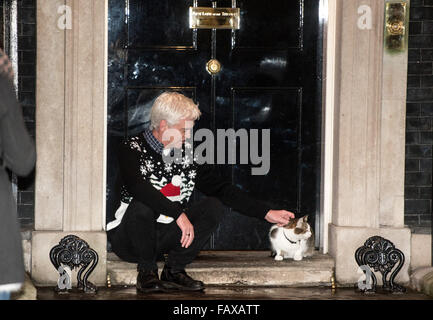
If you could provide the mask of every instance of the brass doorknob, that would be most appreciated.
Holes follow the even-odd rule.
[[[209,74],[214,75],[218,74],[221,70],[221,65],[219,61],[215,59],[212,59],[208,61],[206,65],[206,68]]]

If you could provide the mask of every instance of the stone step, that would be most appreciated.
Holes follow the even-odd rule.
[[[305,258],[301,261],[294,261],[290,259],[282,261],[276,261],[270,257],[270,251],[203,251],[186,270],[189,275],[195,279],[203,281],[206,285],[274,286],[308,287],[315,286],[331,286],[331,278],[334,273],[334,260],[328,255],[321,254],[317,251],[311,258]],[[107,269],[112,285],[118,285],[135,286],[137,277],[136,264],[129,263],[122,261],[113,253],[108,253]],[[158,262],[159,272],[163,269],[163,262]]]

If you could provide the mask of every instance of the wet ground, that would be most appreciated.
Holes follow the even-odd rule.
[[[202,292],[196,292],[190,293],[182,292],[147,294],[137,293],[135,287],[122,287],[100,288],[96,294],[85,294],[77,292],[73,292],[65,294],[56,294],[52,287],[44,288],[38,288],[37,297],[38,300],[433,300],[433,298],[423,294],[409,290],[409,291],[403,294],[394,294],[379,292],[372,294],[363,294],[356,292],[351,288],[337,288],[334,293],[329,287],[299,288],[277,287],[233,287],[209,286]]]

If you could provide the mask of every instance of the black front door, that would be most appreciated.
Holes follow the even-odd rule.
[[[267,175],[251,175],[252,163],[217,166],[222,175],[255,197],[271,204],[276,208],[294,211],[298,217],[309,213],[311,223],[318,233],[320,158],[321,72],[321,26],[319,22],[319,0],[214,1],[146,0],[110,0],[109,5],[109,51],[108,154],[107,211],[115,211],[118,199],[115,182],[117,173],[116,146],[124,136],[136,134],[148,125],[150,108],[154,98],[164,90],[177,90],[191,97],[198,103],[203,114],[196,128],[223,129],[270,129],[270,167]],[[269,248],[267,234],[270,226],[267,222],[247,217],[233,211],[228,214],[205,248],[217,250],[260,250]],[[238,7],[241,13],[241,30],[189,29],[189,6],[212,7]],[[205,68],[210,59],[217,59],[223,68],[217,75],[211,75]],[[202,196],[196,191],[195,199]]]

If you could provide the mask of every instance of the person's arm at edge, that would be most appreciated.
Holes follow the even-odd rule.
[[[1,149],[2,153],[0,156],[3,160],[4,166],[8,168],[18,176],[27,176],[33,170],[36,160],[36,152],[34,143],[25,126],[21,107],[15,96],[15,92],[13,88],[12,80],[4,73],[0,73],[0,110],[2,111],[0,115],[0,131]]]

